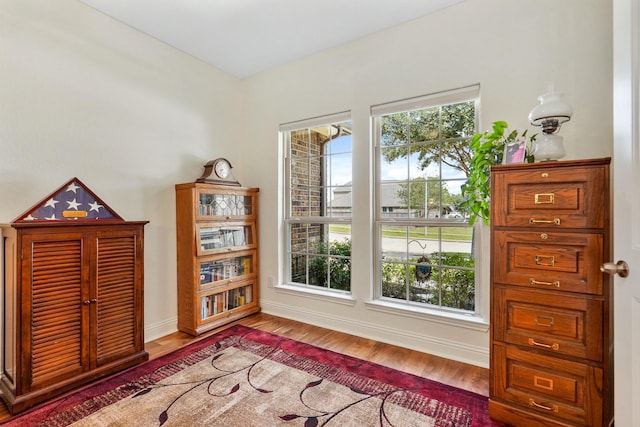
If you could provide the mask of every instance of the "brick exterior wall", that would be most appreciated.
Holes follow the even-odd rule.
[[[317,132],[305,130],[291,132],[291,169],[290,173],[292,216],[299,217],[318,217],[324,215],[323,185],[324,179],[323,173],[324,167],[323,147],[327,140],[325,136]],[[304,223],[291,225],[291,251],[305,253],[313,251],[308,248],[308,244],[314,245],[322,240],[324,225]],[[291,277],[294,282],[306,283],[306,255],[292,255]]]

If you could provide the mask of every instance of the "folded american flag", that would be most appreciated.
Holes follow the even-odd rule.
[[[121,220],[122,218],[114,212],[90,190],[81,182],[77,178],[73,178],[57,190],[19,217],[15,222],[38,221],[94,220],[111,219]]]

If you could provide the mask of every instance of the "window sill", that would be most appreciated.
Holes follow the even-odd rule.
[[[336,291],[326,290],[291,284],[284,284],[273,287],[277,292],[294,295],[304,295],[304,297],[319,300],[342,304],[348,306],[355,306],[356,301],[350,293],[343,291]]]
[[[365,305],[372,310],[384,313],[402,316],[406,317],[434,322],[451,326],[456,326],[486,333],[489,329],[489,323],[484,319],[478,315],[457,313],[430,309],[428,308],[416,307],[395,303],[388,301],[373,300],[365,302]]]

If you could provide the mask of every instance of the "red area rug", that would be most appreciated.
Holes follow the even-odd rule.
[[[365,361],[322,349],[269,333],[240,326],[235,326],[208,338],[85,387],[71,394],[33,408],[5,422],[2,426],[70,426],[78,427],[121,426],[226,426],[306,426],[359,426],[415,426],[428,427],[498,426],[488,418],[488,398],[483,396]]]

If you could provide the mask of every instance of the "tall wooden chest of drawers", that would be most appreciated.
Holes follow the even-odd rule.
[[[609,276],[600,272],[600,266],[610,258],[610,215],[609,158],[600,159],[497,166],[492,167],[491,260],[491,350],[490,414],[492,418],[514,426],[608,426],[613,418],[613,376],[612,293]]]

